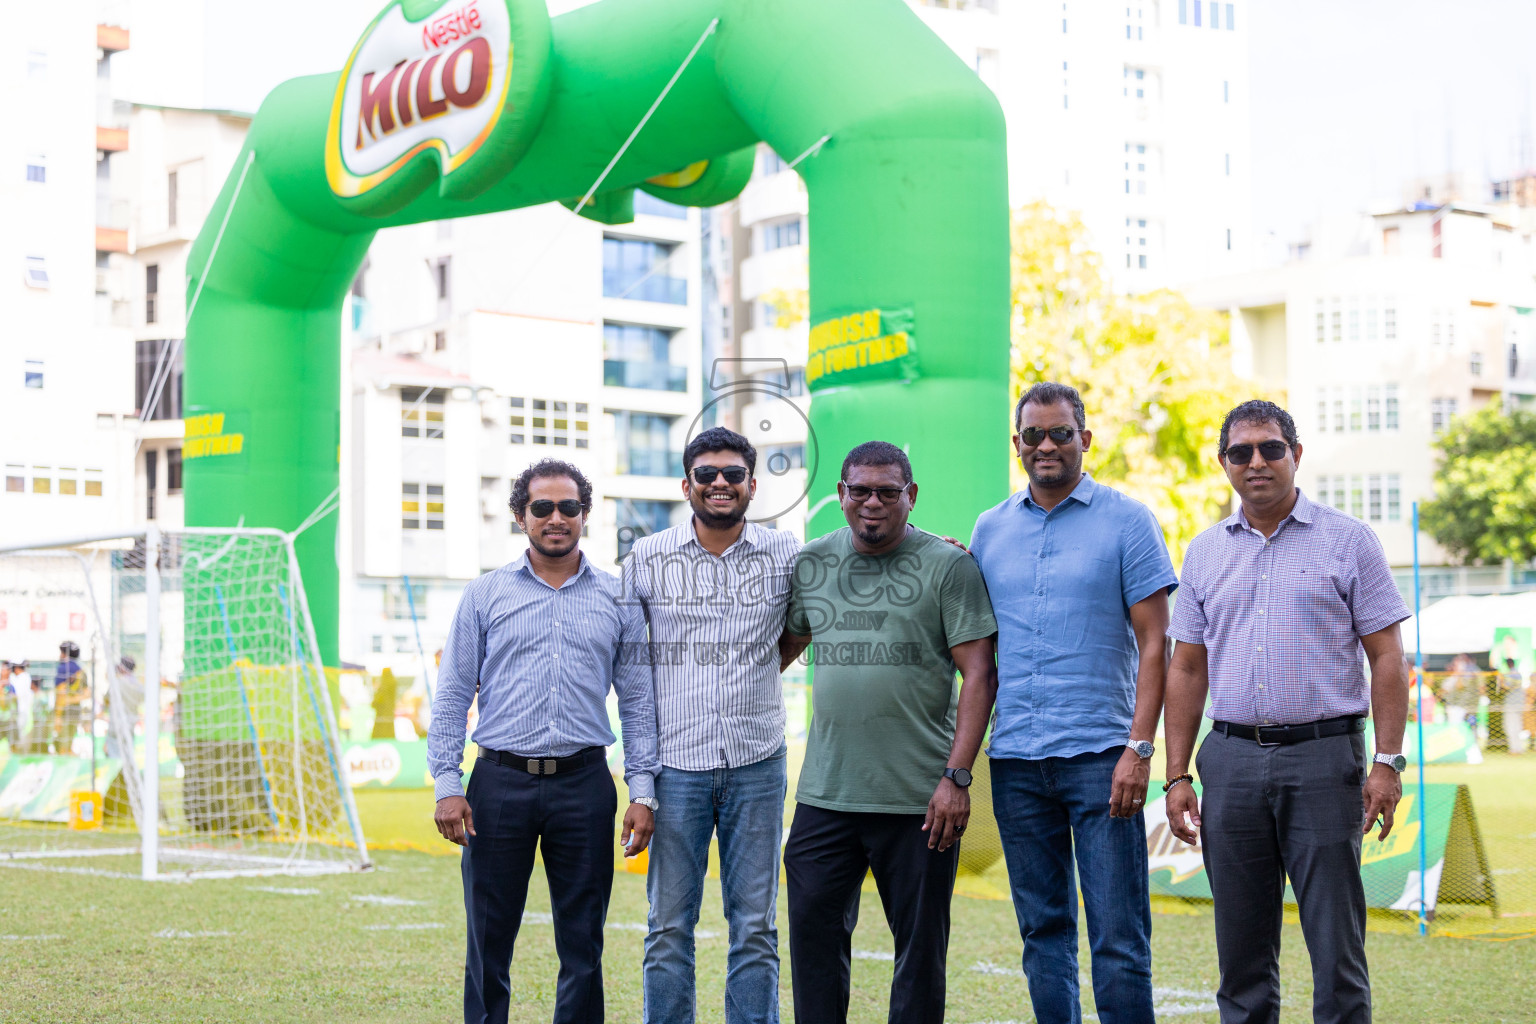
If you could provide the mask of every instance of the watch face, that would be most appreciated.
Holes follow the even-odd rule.
[[[1393,757],[1392,766],[1397,772],[1401,773],[1407,768],[1407,760],[1404,755],[1399,754]]]
[[[957,768],[952,771],[951,777],[955,784],[963,788],[969,787],[973,778],[972,774],[969,770],[962,768]]]
[[[1153,754],[1155,749],[1153,744],[1148,741],[1137,741],[1130,745],[1137,756],[1143,759],[1150,758]]]

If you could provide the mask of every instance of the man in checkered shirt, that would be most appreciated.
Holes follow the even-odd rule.
[[[1371,1003],[1364,943],[1366,904],[1360,873],[1361,839],[1381,820],[1380,842],[1390,832],[1401,791],[1402,744],[1409,698],[1398,624],[1408,616],[1376,535],[1360,520],[1309,500],[1293,483],[1303,453],[1291,415],[1271,402],[1249,401],[1229,412],[1219,435],[1221,463],[1241,500],[1240,509],[1196,538],[1187,551],[1170,633],[1177,642],[1167,680],[1166,711],[1169,828],[1185,842],[1200,844],[1214,900],[1220,981],[1217,998],[1222,1024],[1272,1024],[1279,1019],[1278,961],[1285,880],[1291,879],[1313,968],[1315,1022],[1370,1024]],[[1212,727],[1196,757],[1205,812],[1187,774],[1208,689]],[[1373,709],[1377,752],[1368,774],[1363,734],[1366,714]],[[1368,683],[1361,654],[1371,662]]]

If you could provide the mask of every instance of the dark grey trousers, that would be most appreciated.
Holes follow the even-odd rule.
[[[1297,900],[1302,930],[1312,963],[1314,984],[1313,1019],[1318,1024],[1369,1024],[1372,1010],[1364,946],[1366,906],[1360,870],[1366,756],[1363,735],[1354,734],[1310,740],[1290,745],[1260,747],[1256,742],[1211,732],[1202,743],[1195,762],[1202,785],[1202,852],[1214,899],[1220,982],[1217,998],[1222,1024],[1277,1024],[1280,1018],[1279,957],[1285,880],[1289,876]]]

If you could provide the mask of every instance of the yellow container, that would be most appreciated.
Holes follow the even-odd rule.
[[[70,796],[70,807],[69,828],[76,830],[93,830],[102,828],[102,801],[100,793],[88,791],[73,791]]]
[[[627,857],[623,859],[624,869],[627,873],[645,875],[648,871],[648,861],[649,847],[633,857]]]

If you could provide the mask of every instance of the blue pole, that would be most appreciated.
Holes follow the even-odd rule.
[[[413,591],[409,575],[403,577],[410,612],[423,671],[423,681],[428,703],[428,710],[431,711],[433,700],[433,690],[429,667],[424,650],[419,627],[419,620],[415,609]]]
[[[239,665],[239,655],[232,636],[225,596],[221,586],[216,585],[215,590],[221,613],[227,646],[236,675],[237,683],[254,749],[261,783],[270,819],[274,828],[278,828],[278,820],[269,779],[265,770],[258,732],[255,725],[247,692],[243,679],[243,673]]]
[[[293,609],[289,600],[286,586],[280,584],[278,588],[289,626],[295,657],[298,661],[314,715],[319,726],[331,769],[354,835],[361,834],[350,803],[343,794],[344,786],[332,741],[329,724],[318,703],[315,688],[309,672],[308,659],[300,648]]]
[[[1418,841],[1420,893],[1418,923],[1420,936],[1427,935],[1427,881],[1427,821],[1424,732],[1423,728],[1424,700],[1424,671],[1422,645],[1419,540],[1419,505],[1414,501],[1412,508],[1415,628],[1415,662],[1417,677],[1417,708],[1416,719],[1417,737],[1418,799],[1420,826]]]

